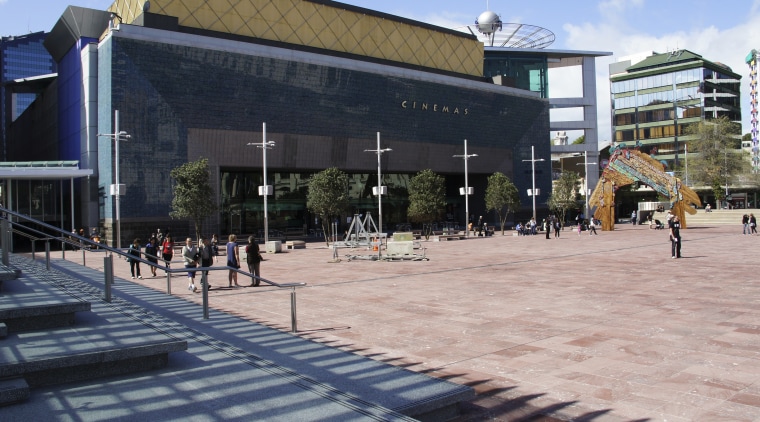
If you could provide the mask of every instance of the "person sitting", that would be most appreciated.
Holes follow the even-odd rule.
[[[521,223],[518,222],[516,226],[515,225],[515,230],[518,236],[520,236],[524,235],[523,231],[523,227]]]
[[[664,225],[660,220],[656,219],[655,220],[655,229],[664,229]]]

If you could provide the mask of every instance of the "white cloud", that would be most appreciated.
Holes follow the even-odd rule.
[[[748,87],[747,67],[743,60],[753,48],[760,49],[760,25],[756,25],[760,18],[760,0],[754,0],[747,14],[743,14],[743,19],[731,28],[720,29],[713,26],[687,31],[677,31],[656,36],[638,31],[620,23],[626,8],[630,4],[643,4],[641,0],[630,2],[622,0],[611,0],[600,4],[600,8],[608,19],[603,24],[565,24],[563,28],[567,37],[566,47],[570,49],[602,51],[610,51],[614,53],[613,58],[600,58],[596,60],[597,67],[598,115],[600,130],[600,140],[608,139],[611,131],[609,93],[609,76],[608,65],[620,57],[644,51],[656,51],[661,53],[677,49],[687,49],[702,56],[708,60],[726,64],[743,77],[741,85],[742,92],[741,103],[743,110],[743,132],[749,132],[749,97],[745,94]]]

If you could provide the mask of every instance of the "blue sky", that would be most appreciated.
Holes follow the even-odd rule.
[[[449,28],[460,28],[473,23],[481,12],[490,10],[500,15],[503,22],[514,22],[541,26],[554,32],[557,40],[548,48],[612,52],[614,56],[597,59],[597,85],[599,112],[600,141],[609,140],[610,134],[608,65],[620,57],[646,51],[666,52],[675,49],[688,49],[710,60],[724,63],[742,76],[743,133],[749,132],[748,70],[743,58],[754,48],[760,50],[760,0],[594,0],[576,1],[558,0],[520,1],[492,0],[488,1],[442,0],[346,0],[341,2]],[[0,35],[15,35],[51,29],[68,4],[104,10],[112,4],[112,0],[0,0]],[[578,95],[577,81],[579,76],[572,71],[550,74],[551,80],[550,88],[552,96],[569,96]]]

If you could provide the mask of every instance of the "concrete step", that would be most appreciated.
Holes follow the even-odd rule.
[[[30,388],[28,384],[24,379],[19,377],[20,378],[13,378],[2,380],[0,380],[0,406],[4,406],[24,401],[30,396]]]

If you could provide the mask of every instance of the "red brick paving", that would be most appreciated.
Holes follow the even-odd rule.
[[[560,238],[500,236],[445,242],[422,242],[429,261],[382,262],[346,259],[346,254],[371,255],[372,251],[340,249],[341,262],[332,262],[332,251],[322,242],[307,243],[307,248],[265,256],[261,275],[278,283],[307,282],[308,286],[297,290],[299,335],[475,388],[479,396],[465,405],[459,421],[583,419],[599,421],[646,420],[720,420],[743,421],[760,420],[760,287],[757,274],[760,237],[741,235],[741,226],[693,227],[683,231],[683,259],[671,259],[667,231],[655,231],[643,226],[618,225],[616,230],[591,237],[565,230]],[[210,306],[284,330],[290,330],[290,290],[267,287],[211,290]],[[187,292],[185,277],[173,277],[172,293],[200,303],[201,295]],[[212,286],[227,286],[226,271],[212,274]],[[165,278],[135,281],[166,291]],[[129,278],[128,263],[116,261],[118,277]],[[87,258],[90,265],[102,267],[102,260]],[[81,254],[67,254],[68,259],[81,260]]]

